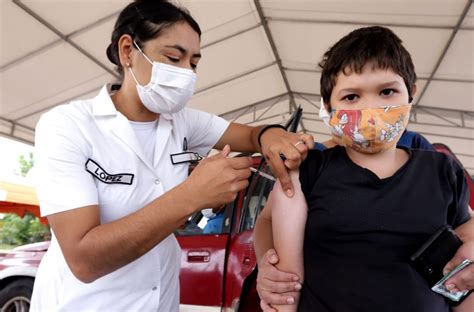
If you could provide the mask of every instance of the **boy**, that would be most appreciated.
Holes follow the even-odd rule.
[[[467,187],[461,168],[452,160],[441,153],[397,148],[396,144],[408,124],[412,100],[416,92],[416,76],[411,58],[398,37],[389,29],[381,27],[368,27],[353,31],[338,42],[326,53],[322,61],[321,92],[325,107],[331,114],[330,125],[334,139],[339,145],[324,151],[312,150],[298,171],[291,174],[294,185],[301,184],[293,199],[283,198],[279,187],[274,187],[267,205],[260,215],[254,232],[257,257],[274,246],[280,258],[278,270],[297,273],[301,281],[304,255],[304,283],[299,300],[299,311],[405,311],[448,312],[450,308],[446,300],[432,291],[420,275],[410,266],[409,258],[437,229],[446,224],[456,227],[469,220]],[[455,311],[473,311],[474,296],[469,296]],[[298,305],[277,307],[278,311],[294,311]]]

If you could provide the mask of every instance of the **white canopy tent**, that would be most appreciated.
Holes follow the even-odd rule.
[[[320,72],[317,65],[324,52],[341,37],[356,28],[371,25],[383,25],[391,28],[399,35],[412,55],[418,76],[418,93],[409,129],[420,132],[432,142],[442,142],[450,147],[469,171],[474,175],[474,7],[471,0],[229,0],[184,0],[177,2],[189,9],[202,28],[202,60],[199,64],[197,90],[189,106],[218,114],[229,120],[250,124],[279,123],[287,119],[297,106],[302,105],[304,112],[300,126],[302,130],[313,134],[318,142],[327,140],[329,131],[318,117]],[[53,107],[76,99],[93,97],[105,83],[116,81],[117,76],[105,53],[116,17],[128,1],[117,0],[0,0],[1,25],[0,56],[0,135],[33,144],[35,126],[41,114]]]

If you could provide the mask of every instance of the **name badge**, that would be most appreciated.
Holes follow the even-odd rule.
[[[110,174],[105,171],[101,166],[91,159],[88,159],[85,165],[87,171],[101,181],[108,184],[122,184],[131,185],[133,181],[134,174],[124,173],[114,174]]]
[[[203,157],[197,153],[195,152],[180,152],[182,153],[170,154],[171,161],[173,165],[175,165],[183,163],[196,163],[203,159]]]

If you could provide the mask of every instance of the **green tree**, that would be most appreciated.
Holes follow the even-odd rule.
[[[34,165],[34,157],[32,152],[31,152],[28,154],[29,158],[26,158],[25,155],[20,155],[18,160],[20,165],[20,172],[21,176],[25,177],[30,170]]]
[[[17,215],[12,213],[7,213],[2,220],[0,230],[0,243],[11,245],[20,245],[28,243],[38,242],[50,239],[51,235],[49,227],[41,223],[39,218],[33,215],[28,213],[22,218]]]

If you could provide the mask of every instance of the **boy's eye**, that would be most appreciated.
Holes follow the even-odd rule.
[[[348,102],[352,102],[354,101],[359,97],[355,94],[351,94],[344,96],[342,99],[342,100]]]
[[[396,91],[397,90],[391,89],[385,89],[381,91],[380,94],[384,96],[389,96],[393,95]]]
[[[193,70],[195,70],[197,68],[197,64],[194,64],[192,63],[190,64]]]

